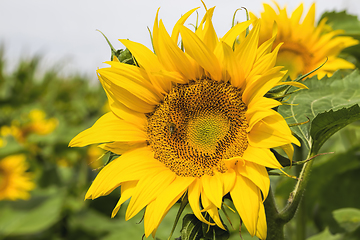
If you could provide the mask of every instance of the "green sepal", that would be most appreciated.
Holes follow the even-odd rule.
[[[112,62],[115,56],[117,58],[119,62],[125,63],[131,65],[136,65],[136,62],[133,57],[131,53],[127,48],[124,50],[122,49],[116,50],[112,45],[106,36],[100,30],[96,30],[98,31],[103,35],[107,42],[111,50],[111,60]]]
[[[217,226],[211,226],[207,224],[202,222],[193,214],[187,214],[183,219],[183,223],[181,231],[181,240],[216,240],[225,240],[229,239],[230,235],[230,234],[225,224],[226,231],[222,229]],[[206,214],[205,218],[210,221],[210,217]]]
[[[109,158],[108,159],[104,165],[105,166],[111,162],[111,161],[120,156],[119,154],[115,154],[115,153],[109,151],[110,155],[109,153]]]

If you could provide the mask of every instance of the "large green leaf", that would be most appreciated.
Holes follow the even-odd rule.
[[[359,209],[351,208],[341,208],[343,209],[338,209],[334,211],[333,210],[333,215],[337,222],[339,223],[341,227],[343,227],[346,231],[351,232],[357,229],[360,225],[360,211]]]
[[[344,108],[337,111],[330,110],[330,111],[322,113],[317,115],[312,122],[310,132],[312,139],[312,152],[317,153],[322,145],[326,142],[325,141],[329,138],[335,133],[347,125],[357,120],[360,120],[360,109],[359,105],[355,105],[349,108]]]
[[[357,69],[345,77],[339,72],[335,73],[332,77],[328,78],[326,77],[320,80],[315,77],[305,80],[304,84],[308,86],[309,90],[303,90],[293,93],[286,105],[279,106],[279,111],[289,124],[305,122],[309,119],[312,121],[309,123],[292,127],[292,131],[301,138],[308,149],[312,146],[312,140],[310,134],[310,127],[314,118],[320,114],[331,110],[336,111],[343,108],[347,108],[360,103],[360,75]]]

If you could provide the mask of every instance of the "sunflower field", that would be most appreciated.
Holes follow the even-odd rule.
[[[120,39],[125,49],[115,49],[104,34],[104,43],[109,45],[110,59],[103,59],[109,66],[97,70],[98,82],[94,83],[79,73],[64,78],[56,69],[41,69],[42,55],[20,60],[12,71],[6,71],[7,59],[3,56],[7,46],[0,47],[0,239],[17,240],[25,239],[48,240],[69,239],[84,240],[91,239],[116,240],[120,239],[233,240],[238,239],[285,240],[359,240],[360,235],[360,22],[357,17],[344,12],[324,12],[319,21],[315,23],[315,3],[306,12],[301,4],[292,12],[274,3],[264,5],[264,11],[259,15],[246,10],[248,21],[236,23],[235,15],[227,17],[233,26],[222,36],[217,36],[211,17],[216,13],[215,7],[208,8],[204,3],[205,14],[190,26],[186,20],[199,9],[192,9],[182,15],[172,28],[166,30],[159,10],[150,31],[152,49],[128,39]]]

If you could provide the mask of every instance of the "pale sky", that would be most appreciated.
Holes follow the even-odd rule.
[[[110,50],[104,38],[96,29],[101,30],[109,39],[115,48],[123,48],[118,39],[125,38],[142,43],[150,48],[151,44],[147,27],[152,28],[156,11],[160,7],[159,15],[170,33],[174,24],[184,13],[193,8],[202,6],[201,0],[183,0],[179,1],[173,0],[105,0],[101,1],[89,0],[0,0],[0,43],[5,45],[5,54],[8,64],[8,69],[11,69],[21,56],[27,58],[37,53],[43,54],[43,66],[47,68],[54,66],[61,66],[62,73],[69,74],[76,72],[85,74],[92,79],[96,79],[95,69],[106,66],[101,63],[110,59]],[[244,7],[258,15],[263,11],[262,3],[266,2],[272,4],[270,0],[265,1],[259,0],[204,0],[208,8],[216,6],[213,20],[216,31],[220,37],[230,28],[233,14],[237,8]],[[316,1],[316,13],[318,19],[324,11],[345,10],[354,15],[360,15],[360,0],[303,0],[306,12],[312,3]],[[300,1],[292,0],[277,0],[281,7],[287,5],[290,13],[299,5]],[[239,11],[235,20],[242,21],[246,20],[244,11]],[[200,18],[204,13],[204,8],[199,8]],[[188,23],[195,23],[195,13]]]

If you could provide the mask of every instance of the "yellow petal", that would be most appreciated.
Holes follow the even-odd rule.
[[[285,74],[286,73],[282,71],[278,71],[283,67],[275,67],[265,73],[255,81],[251,82],[249,82],[247,87],[245,89],[242,98],[244,103],[248,105],[251,104],[251,101],[255,100],[262,97],[272,88],[279,82],[280,82],[282,78]]]
[[[104,76],[100,76],[99,79],[103,87],[104,88],[109,100],[109,103],[115,108],[121,108],[121,105],[123,105],[132,110],[137,112],[144,113],[148,113],[153,111],[155,107],[155,104],[148,103],[148,102],[141,99],[134,95],[132,92],[122,88],[118,86]],[[120,104],[117,104],[117,102],[120,103]]]
[[[172,41],[170,37],[166,31],[162,21],[160,21],[159,34],[159,45],[158,55],[162,63],[171,71],[177,71],[185,76],[184,80],[187,84],[188,80],[195,79],[194,70],[192,65],[188,58],[182,50]]]
[[[231,78],[231,84],[236,87],[241,88],[243,87],[245,83],[244,74],[242,71],[242,69],[237,63],[234,52],[232,50],[228,45],[222,42],[219,46],[222,46],[223,54],[224,55],[223,60],[224,66],[226,69]]]
[[[278,101],[270,98],[262,97],[260,99],[259,97],[256,101],[252,101],[248,106],[249,111],[253,111],[255,108],[255,111],[262,109],[270,109],[278,106],[281,105],[281,102]]]
[[[249,21],[242,22],[237,24],[228,31],[221,39],[221,41],[225,42],[228,46],[232,47],[236,38],[250,26],[250,24],[254,22],[253,20],[249,20]]]
[[[164,189],[168,187],[175,178],[176,175],[173,172],[166,168],[161,171],[157,172],[152,175],[148,174],[141,178],[138,183],[135,191],[128,206],[125,217],[126,221],[130,219],[138,213],[142,209],[161,194],[164,190]]]
[[[222,200],[223,194],[222,196],[223,190],[223,184],[220,179],[219,175],[220,174],[216,172],[214,176],[211,176],[206,174],[201,177],[202,187],[203,185],[203,191],[208,198],[217,208],[221,208]]]
[[[241,175],[237,175],[236,183],[233,188],[230,192],[233,202],[240,216],[250,235],[253,236],[256,234],[259,213],[261,201],[260,197],[261,195],[259,188],[251,181],[247,178]]]
[[[273,115],[274,110],[270,109],[255,109],[257,110],[247,111],[246,113],[246,117],[248,121],[248,125],[247,132],[250,132],[254,125],[266,117]]]
[[[294,148],[292,144],[285,144],[287,145],[280,146],[287,155],[290,160],[291,162],[293,158]]]
[[[115,207],[112,212],[111,218],[114,218],[123,203],[132,196],[135,190],[138,181],[130,181],[122,183],[121,188],[121,196]]]
[[[249,145],[243,155],[243,158],[247,161],[248,161],[264,166],[271,168],[276,168],[274,169],[282,168],[281,164],[279,163],[272,152],[267,148],[263,148],[253,147]]]
[[[172,39],[175,44],[178,42],[178,38],[180,30],[180,26],[184,26],[183,25],[188,18],[193,12],[199,8],[200,7],[198,7],[191,10],[186,13],[178,20],[173,29],[171,36]]]
[[[220,175],[222,177],[223,187],[223,196],[230,192],[234,185],[236,181],[236,174],[234,170],[232,169],[228,169],[228,171]]]
[[[146,141],[141,141],[143,142],[115,142],[107,143],[99,145],[99,147],[107,151],[110,151],[116,154],[121,155],[130,150],[132,150],[138,148],[146,147],[147,145]]]
[[[155,232],[159,225],[161,221],[169,210],[185,192],[195,179],[196,178],[190,177],[176,177],[174,181],[166,188],[164,190],[154,201],[152,208],[157,209],[153,211],[148,211],[151,213],[150,217],[147,211],[145,213],[145,220],[149,220],[145,222],[145,236],[147,237],[151,234]]]
[[[114,96],[111,91],[109,92],[105,87],[104,89],[107,96],[110,108],[113,113],[120,118],[128,122],[130,122],[136,125],[142,126],[146,126],[147,120],[145,114],[132,110],[128,107],[127,107],[122,103],[118,100],[117,101],[118,96]],[[103,80],[100,75],[98,75],[99,79],[103,86],[105,85],[108,86]]]
[[[148,138],[143,126],[138,126],[120,119],[111,112],[104,114],[101,118],[100,117],[97,121],[92,127],[80,133],[71,140],[68,146],[75,147],[81,147],[92,144],[97,143],[102,143],[118,141],[121,142],[127,142],[136,141],[134,142],[142,141],[146,141]]]
[[[187,28],[183,26],[179,28],[182,37],[185,50],[192,58],[196,60],[201,67],[206,71],[210,73],[212,79],[219,81],[222,75],[220,66],[218,61],[216,57],[199,38],[198,36]]]
[[[258,75],[260,75],[267,72],[269,70],[275,66],[278,52],[282,44],[278,44],[278,46],[274,49],[272,53],[267,54],[257,60],[254,64],[253,68],[250,73],[248,77],[250,80],[253,76]]]
[[[246,166],[241,167],[241,166],[237,168],[238,172],[243,176],[247,178],[253,182],[262,192],[264,201],[267,198],[270,186],[270,181],[266,168],[263,166],[247,161],[245,165]]]
[[[219,216],[218,209],[211,201],[206,195],[204,192],[205,191],[202,191],[201,196],[201,201],[204,208],[203,212],[204,211],[206,210],[206,211],[210,216],[216,224],[217,225],[221,228],[225,230],[225,228],[223,225]]]
[[[290,82],[281,82],[277,84],[278,86],[283,85],[288,85],[300,88],[301,89],[309,89],[307,86],[299,82],[292,82],[288,81]]]
[[[257,227],[256,236],[260,239],[265,240],[267,237],[267,225],[265,212],[264,205],[261,203],[260,202],[259,217]]]
[[[271,148],[284,145],[286,144],[293,143],[300,146],[300,142],[292,135],[290,130],[286,122],[282,116],[276,112],[273,112],[273,115],[266,117],[254,125],[251,131],[248,135],[249,144],[254,147],[267,148]]]
[[[209,225],[214,225],[214,223],[211,223],[206,220],[201,213],[199,206],[199,199],[201,191],[202,186],[201,184],[201,180],[197,179],[189,186],[188,193],[188,200],[191,208],[195,216],[201,221]]]
[[[143,45],[139,43],[133,42],[129,40],[124,39],[120,39],[120,42],[126,46],[133,55],[135,58],[138,64],[144,68],[148,73],[154,72],[158,72],[163,68],[159,61],[157,57],[153,52]],[[158,91],[162,93],[168,93],[171,87],[171,81],[166,81],[166,79],[159,79],[155,78],[150,75],[149,74],[150,80],[154,86]]]
[[[150,88],[150,84],[145,85],[140,79],[134,78],[132,79],[133,75],[127,74],[122,70],[114,71],[115,68],[103,68],[96,71],[103,77],[101,78],[108,83],[110,87],[108,90],[112,91],[120,91],[123,89],[131,93],[136,97],[149,104],[153,105],[157,105],[162,99],[157,95],[156,90],[151,87]],[[118,90],[114,90],[114,88],[120,89]],[[110,83],[106,81],[112,81]],[[122,95],[118,95],[119,98]]]
[[[236,47],[235,52],[236,57],[239,62],[239,64],[242,68],[244,73],[244,76],[246,79],[251,70],[253,66],[254,62],[256,58],[256,54],[258,46],[259,37],[260,25],[259,21],[255,23],[254,22],[254,27],[250,32],[243,42],[242,42]]]
[[[156,160],[152,156],[153,154],[151,148],[146,147],[133,150],[125,153],[116,159],[112,161],[107,165],[100,171],[90,187],[86,194],[85,199],[92,199],[109,194],[123,182],[139,180],[145,175],[149,174],[150,175],[163,169],[167,169],[163,164]]]
[[[211,52],[213,52],[215,48],[219,41],[219,40],[216,33],[211,19],[212,19],[213,12],[215,8],[216,7],[213,7],[208,10],[204,18],[206,18],[206,20],[203,28],[203,30],[201,24],[198,28],[195,33],[197,34],[202,41],[207,47]]]

